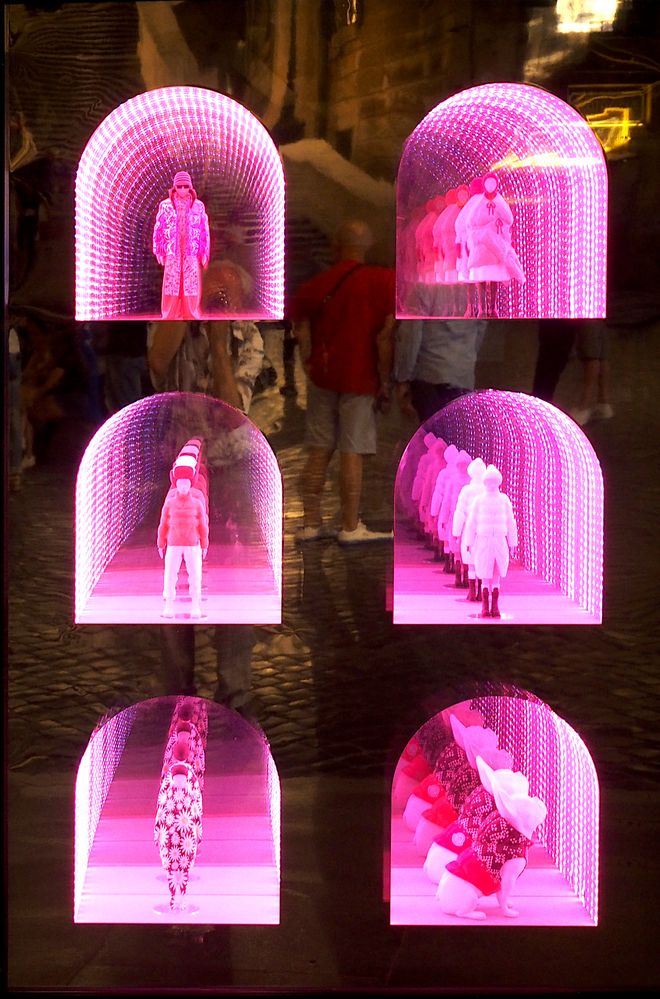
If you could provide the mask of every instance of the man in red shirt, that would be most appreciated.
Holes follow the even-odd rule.
[[[301,477],[305,522],[297,537],[301,542],[327,536],[322,526],[321,499],[329,463],[335,450],[339,451],[339,471],[341,526],[336,538],[342,544],[389,539],[393,534],[369,531],[359,518],[364,456],[376,453],[376,410],[385,408],[390,402],[390,386],[393,358],[395,277],[393,269],[365,264],[365,258],[373,240],[366,223],[351,220],[340,227],[335,238],[335,264],[303,285],[292,300],[291,313],[299,343],[301,359],[308,377],[306,423],[307,461]]]

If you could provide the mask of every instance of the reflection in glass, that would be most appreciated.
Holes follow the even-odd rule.
[[[540,88],[522,84],[496,83],[467,89],[442,102],[423,119],[404,144],[397,180],[397,318],[469,318],[604,317],[605,311],[607,176],[603,151],[588,124],[572,107]]]
[[[502,685],[496,692],[491,692],[457,703],[434,716],[411,737],[396,766],[392,787],[390,899],[390,922],[394,925],[468,925],[471,920],[487,925],[596,925],[598,920],[598,783],[591,757],[578,734],[533,694]]]
[[[585,434],[573,420],[548,403],[528,395],[490,390],[462,395],[424,423],[410,441],[400,461],[395,486],[395,531],[393,609],[394,623],[439,624],[596,624],[602,620],[603,484],[599,462]],[[491,498],[485,497],[484,466],[492,466],[489,474],[498,480]]]
[[[281,159],[268,133],[255,116],[231,98],[214,91],[196,87],[165,87],[138,95],[116,108],[93,133],[80,160],[76,181],[76,319],[229,318],[278,319],[283,316],[284,180]],[[182,228],[176,201],[180,198],[191,199],[189,223]],[[190,180],[188,192],[172,182],[177,177]],[[186,240],[181,253],[177,238]],[[176,260],[186,263],[183,272]]]
[[[79,767],[76,784],[74,921],[78,922],[121,923],[176,922],[277,924],[279,920],[279,890],[280,808],[279,781],[264,733],[225,707],[194,697],[165,697],[139,703],[107,720],[91,737]]]
[[[76,623],[178,623],[194,621],[244,624],[277,623],[281,620],[282,496],[281,476],[275,455],[259,430],[245,415],[219,401],[197,393],[167,393],[144,398],[118,412],[101,427],[88,446],[80,464],[76,490]],[[193,525],[185,526],[184,504],[191,506]]]

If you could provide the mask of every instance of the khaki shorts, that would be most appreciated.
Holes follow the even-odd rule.
[[[358,454],[375,454],[377,449],[376,422],[373,396],[350,393],[340,393],[320,388],[307,380],[306,440],[307,446]]]

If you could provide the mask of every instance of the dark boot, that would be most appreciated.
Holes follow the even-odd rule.
[[[482,593],[482,611],[479,617],[485,618],[490,617],[489,602],[489,592],[487,588],[483,588]]]
[[[461,584],[463,588],[468,588],[469,582],[468,571],[468,567],[465,563],[462,566],[462,582]]]
[[[446,553],[445,558],[445,563],[444,572],[448,574],[452,573],[453,569],[454,557],[452,553]]]
[[[481,600],[482,594],[482,583],[481,579],[477,579],[477,590],[476,599],[477,601]]]
[[[458,589],[462,586],[462,578],[463,574],[462,569],[462,564],[460,559],[456,558],[454,567],[455,571],[455,584]]]
[[[468,581],[469,591],[466,600],[473,602],[477,600],[476,589],[476,579],[469,579]]]
[[[500,618],[501,616],[498,605],[499,588],[494,587],[492,592],[492,596],[490,616],[493,618]]]

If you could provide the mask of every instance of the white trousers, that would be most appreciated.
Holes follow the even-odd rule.
[[[164,581],[163,596],[166,602],[173,603],[176,595],[176,584],[182,560],[185,564],[189,579],[189,591],[192,602],[199,605],[201,600],[202,580],[202,549],[198,542],[196,546],[179,546],[167,545],[164,557]]]

